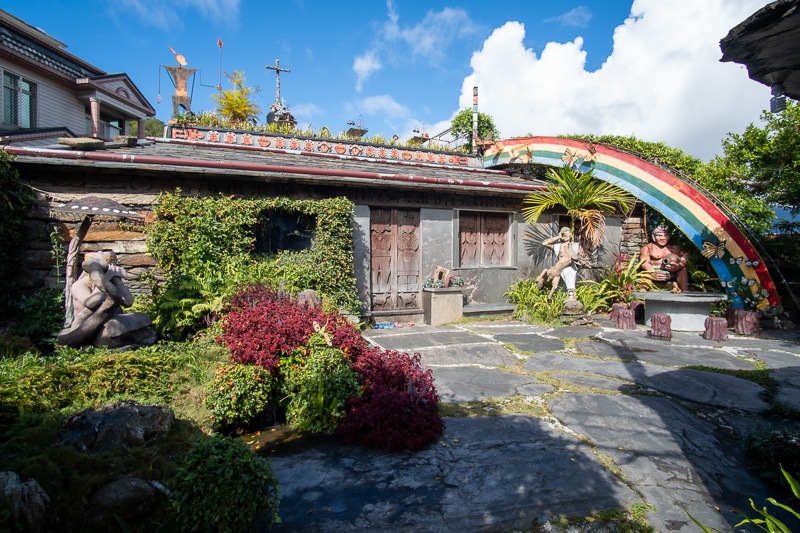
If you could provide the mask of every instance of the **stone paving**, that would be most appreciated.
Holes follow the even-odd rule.
[[[670,342],[646,338],[646,330],[619,331],[602,322],[600,327],[563,327],[554,329],[507,321],[436,327],[420,326],[366,332],[371,342],[384,348],[421,353],[423,365],[432,369],[441,403],[517,400],[550,414],[541,418],[523,414],[489,417],[445,418],[446,430],[438,442],[418,452],[391,452],[344,445],[333,439],[321,439],[306,447],[279,449],[270,456],[282,490],[281,518],[272,531],[388,531],[453,532],[525,530],[556,515],[585,516],[593,510],[622,509],[643,501],[655,508],[647,518],[656,531],[701,531],[688,518],[684,509],[709,526],[725,531],[740,520],[730,510],[749,508],[749,497],[760,503],[775,491],[749,472],[736,438],[764,424],[757,413],[767,408],[761,385],[729,374],[681,367],[693,365],[726,370],[750,370],[764,364],[780,387],[775,400],[800,411],[800,332],[767,332],[760,338],[734,337],[724,342],[705,341],[699,334],[676,332]]]

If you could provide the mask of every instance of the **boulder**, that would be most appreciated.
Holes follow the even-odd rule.
[[[89,499],[88,522],[93,525],[111,527],[115,524],[114,514],[128,521],[141,517],[152,509],[155,501],[156,490],[150,483],[138,478],[121,478],[104,485],[93,492]]]
[[[307,289],[300,292],[296,295],[296,299],[301,305],[304,304],[311,308],[320,308],[322,304],[322,300],[316,291],[312,289]]]
[[[18,475],[13,471],[0,472],[0,508],[4,505],[10,513],[11,524],[17,527],[21,526],[24,532],[43,532],[52,530],[50,522],[52,517],[49,516],[48,508],[50,503],[49,497],[33,478],[22,483]]]
[[[68,418],[64,422],[64,428],[58,444],[62,446],[71,445],[82,451],[95,453],[115,449],[125,449],[135,446],[141,446],[162,439],[170,430],[175,418],[173,410],[163,405],[142,405],[130,399],[106,404],[97,408],[90,408]]]

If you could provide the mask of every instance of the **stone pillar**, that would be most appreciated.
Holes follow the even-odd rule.
[[[735,315],[734,332],[741,335],[753,336],[760,334],[760,323],[758,313],[744,310],[739,310]]]
[[[650,319],[651,323],[651,328],[648,334],[650,337],[662,340],[671,340],[671,317],[667,314],[656,313],[652,315]]]
[[[722,317],[708,317],[705,321],[705,330],[703,336],[703,338],[707,340],[724,341],[728,339],[728,331],[727,333],[728,321]]]
[[[616,324],[616,328],[623,330],[636,330],[635,317],[635,312],[630,309],[620,309],[618,313]]]
[[[627,305],[623,303],[613,303],[612,306],[612,310],[610,315],[609,320],[613,322],[617,322],[620,310],[628,309]]]
[[[144,140],[146,135],[145,129],[145,125],[147,117],[141,117],[138,119],[138,123],[137,138],[141,140]]]
[[[94,97],[90,97],[89,101],[90,101],[91,130],[91,137],[99,137],[100,113],[100,100]]]
[[[644,322],[645,309],[645,305],[643,301],[639,300],[633,300],[630,304],[630,308],[634,313],[634,317],[636,322]]]

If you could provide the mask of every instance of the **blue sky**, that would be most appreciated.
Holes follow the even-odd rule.
[[[264,67],[277,59],[292,72],[281,74],[281,95],[301,124],[341,131],[360,118],[372,134],[410,136],[413,128],[422,128],[433,136],[443,130],[459,108],[471,106],[471,86],[479,85],[480,109],[493,115],[503,137],[579,133],[634,134],[646,140],[663,141],[707,160],[720,150],[720,140],[729,132],[740,132],[768,106],[770,89],[750,80],[741,65],[719,63],[718,41],[734,26],[768,2],[764,0],[626,0],[498,3],[461,0],[457,3],[405,1],[320,2],[305,0],[274,2],[239,0],[174,0],[60,1],[38,0],[3,7],[12,14],[67,44],[69,52],[108,72],[126,72],[155,107],[159,119],[170,119],[172,83],[160,65],[177,65],[169,46],[186,57],[189,67],[201,70],[194,82],[192,110],[213,110],[210,96],[219,80],[219,37],[223,40],[222,71],[243,70],[248,84],[262,88],[257,100],[264,112],[275,99],[275,74]]]

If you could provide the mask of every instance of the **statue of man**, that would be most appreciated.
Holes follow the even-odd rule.
[[[552,296],[557,289],[565,269],[570,269],[575,270],[573,264],[576,263],[586,267],[591,266],[587,260],[580,256],[579,252],[575,251],[572,240],[573,236],[570,228],[565,227],[560,230],[558,235],[543,241],[542,245],[553,250],[557,255],[555,264],[551,268],[543,270],[537,279],[537,288],[540,290],[547,281],[552,281],[552,287],[548,297]],[[568,292],[575,290],[575,276],[571,275],[571,283],[567,283]]]
[[[689,275],[686,268],[688,256],[687,252],[670,243],[671,234],[669,228],[665,226],[658,226],[652,232],[652,242],[644,246],[641,250],[642,268],[647,271],[651,271],[653,279],[657,281],[674,281],[680,291],[688,290]]]

